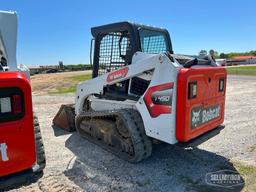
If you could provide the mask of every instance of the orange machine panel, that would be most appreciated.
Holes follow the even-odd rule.
[[[225,102],[226,87],[227,73],[225,68],[219,67],[205,67],[199,68],[182,68],[179,73],[178,80],[177,106],[176,133],[177,141],[186,142],[199,136],[217,127],[222,124],[224,120]]]
[[[4,176],[31,168],[35,164],[36,158],[35,139],[34,135],[33,120],[32,99],[30,82],[28,80],[22,73],[16,72],[8,72],[4,73],[1,73],[0,78],[0,176]]]

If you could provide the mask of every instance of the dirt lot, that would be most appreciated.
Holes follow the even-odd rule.
[[[45,74],[35,75],[31,77],[32,87],[34,96],[35,95],[40,95],[47,94],[50,92],[55,92],[59,89],[62,88],[67,88],[75,86],[78,83],[82,76],[87,77],[85,76],[91,74],[91,71],[78,71],[76,72],[69,72],[61,73]]]
[[[95,145],[79,137],[76,133],[70,134],[64,131],[57,129],[52,129],[51,125],[51,121],[59,107],[63,103],[70,103],[74,101],[74,95],[70,94],[54,96],[55,95],[34,96],[34,100],[35,110],[38,114],[45,144],[47,159],[47,165],[44,176],[35,183],[28,186],[22,187],[13,191],[47,191],[51,192],[58,191],[165,191],[225,191],[240,191],[241,188],[234,189],[216,188],[210,186],[205,183],[205,175],[210,172],[226,169],[238,171],[242,175],[245,173],[246,186],[242,186],[244,191],[252,191],[256,190],[256,181],[252,174],[256,165],[256,121],[255,117],[256,109],[256,77],[240,77],[230,76],[228,80],[225,127],[220,134],[195,148],[188,148],[173,146],[166,144],[155,145],[152,156],[148,159],[136,165],[125,162],[119,159]]]

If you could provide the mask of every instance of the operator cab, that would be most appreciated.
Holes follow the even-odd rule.
[[[133,55],[137,52],[141,52],[149,54],[156,54],[165,53],[172,62],[177,61],[181,67],[189,68],[195,65],[214,65],[214,62],[206,58],[206,59],[197,58],[192,56],[178,55],[173,54],[173,50],[171,40],[169,33],[166,29],[159,28],[138,24],[127,22],[121,22],[95,27],[91,29],[94,42],[93,61],[93,72],[92,77],[95,78],[102,75],[119,69],[131,64]],[[137,101],[144,93],[150,83],[150,78],[146,78],[142,75],[147,75],[152,76],[153,70],[145,71],[141,76],[134,77],[129,80],[125,80],[116,84],[106,85],[103,90],[103,96],[107,99],[120,100],[122,101],[126,99]],[[91,57],[92,55],[92,48],[93,42],[91,45]]]
[[[150,54],[156,54],[164,52],[168,52],[171,54],[173,53],[171,40],[168,31],[165,29],[159,28],[138,24],[127,22],[121,22],[95,27],[91,29],[92,34],[95,41],[94,46],[93,71],[93,78],[98,76],[118,69],[124,66],[131,64],[132,60],[132,56],[138,51]]]
[[[17,25],[18,21],[17,20],[17,16],[16,12],[12,12],[0,11],[0,71],[17,71],[16,49],[17,45]]]
[[[131,64],[133,55],[137,52],[141,52],[145,53],[152,54],[166,53],[169,58],[173,61],[173,57],[184,67],[188,68],[194,65],[217,65],[210,57],[201,58],[196,56],[175,55],[173,51],[171,39],[169,33],[166,29],[160,28],[144,25],[127,22],[120,22],[118,23],[109,24],[92,28],[91,31],[93,38],[94,42],[93,61],[93,78],[118,69],[130,64]],[[92,60],[92,52],[93,42],[91,45],[91,62]]]
[[[127,22],[121,22],[95,27],[91,29],[94,42],[95,40],[93,55],[93,72],[92,77],[94,78],[131,64],[133,55],[137,52],[142,52],[150,54],[157,54],[167,52],[173,55],[172,45],[169,33],[166,29],[159,28],[138,24]],[[107,85],[103,91],[103,96],[108,99],[121,100],[129,99],[132,100],[137,100],[145,91],[151,81],[141,78],[135,77],[130,80],[132,81],[127,80],[117,83],[119,84]],[[92,52],[92,44],[91,45],[91,54]]]
[[[7,58],[5,48],[1,37],[1,33],[0,36],[0,71],[8,71],[9,68],[8,67],[7,59],[5,58]]]

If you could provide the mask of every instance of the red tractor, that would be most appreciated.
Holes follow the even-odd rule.
[[[32,105],[32,92],[29,78],[29,74],[27,71],[23,71],[17,67],[16,56],[17,26],[17,16],[15,12],[8,12],[0,11],[0,190],[11,188],[24,182],[36,174],[42,173],[46,163],[45,158],[44,148],[41,136],[40,129],[37,117],[34,115]]]

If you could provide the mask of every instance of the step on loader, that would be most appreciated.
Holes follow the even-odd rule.
[[[91,59],[93,63],[92,80],[81,83],[77,87],[74,105],[63,105],[53,121],[53,125],[72,131],[76,130],[83,137],[109,151],[123,159],[135,163],[147,158],[151,155],[153,139],[171,144],[186,143],[210,132],[217,129],[224,122],[225,100],[227,73],[223,67],[218,67],[212,55],[201,58],[193,56],[180,55],[174,54],[170,36],[167,30],[160,28],[126,22],[122,22],[91,28],[93,38],[91,49]]]

